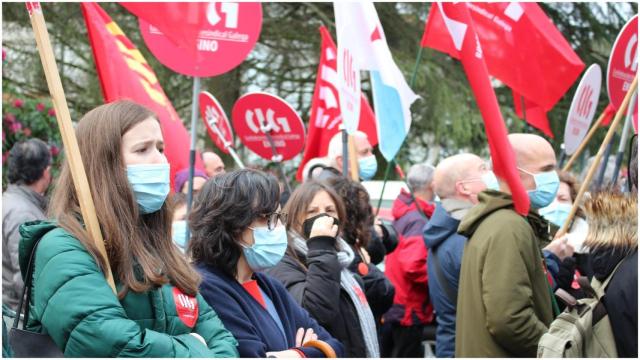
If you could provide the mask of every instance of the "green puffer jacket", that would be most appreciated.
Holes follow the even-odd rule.
[[[553,319],[553,314],[547,279],[544,272],[540,242],[547,239],[547,223],[533,210],[525,218],[514,211],[512,197],[504,193],[489,190],[479,194],[479,203],[468,212],[459,225],[458,232],[469,239],[465,246],[460,275],[458,294],[455,353],[456,357],[536,357],[537,343]]]
[[[29,330],[48,334],[64,353],[65,357],[238,357],[237,341],[224,327],[217,315],[201,296],[197,294],[197,321],[193,327],[186,326],[191,321],[183,315],[195,315],[194,304],[170,284],[145,293],[135,293],[131,291],[120,302],[108,285],[96,262],[77,239],[54,223],[37,221],[24,224],[19,228],[22,236],[19,251],[20,268],[24,276],[31,252],[38,239],[42,238],[36,250],[32,295],[28,325]],[[206,346],[190,333],[196,333],[202,336],[206,342]]]

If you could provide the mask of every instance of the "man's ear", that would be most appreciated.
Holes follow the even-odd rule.
[[[341,172],[343,167],[342,156],[340,155],[335,158],[336,166]]]

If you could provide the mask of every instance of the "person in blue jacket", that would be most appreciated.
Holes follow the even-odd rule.
[[[207,181],[197,198],[189,218],[192,236],[188,247],[188,251],[203,279],[200,291],[205,300],[215,310],[225,326],[237,338],[240,357],[324,357],[325,353],[317,347],[306,345],[309,340],[320,340],[332,347],[338,357],[344,356],[343,346],[313,319],[292,297],[280,282],[260,272],[276,265],[282,259],[287,247],[287,235],[284,224],[287,215],[279,211],[279,188],[277,180],[273,176],[259,171],[246,169],[220,175]]]
[[[423,236],[430,255],[427,260],[428,285],[437,320],[436,341],[436,357],[454,357],[455,345],[456,307],[459,277],[464,247],[467,238],[457,233],[459,222],[471,207],[478,203],[477,194],[489,187],[497,187],[497,178],[488,170],[485,162],[477,156],[472,154],[458,154],[445,159],[437,165],[434,175],[434,190],[441,200],[424,229]]]

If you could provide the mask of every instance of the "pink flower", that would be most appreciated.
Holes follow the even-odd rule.
[[[13,106],[17,108],[21,108],[23,105],[24,104],[23,100],[19,99],[16,99],[15,101],[14,99]]]
[[[13,134],[18,133],[22,128],[22,124],[18,121],[12,122],[14,123],[9,124],[9,129]]]
[[[23,130],[23,134],[28,137],[31,136],[32,132],[30,128],[24,128]]]
[[[44,104],[42,103],[38,103],[35,107],[36,110],[40,112],[44,112],[45,108],[46,108]]]
[[[15,123],[16,119],[15,115],[11,113],[7,113],[4,117],[4,120],[9,124]]]
[[[52,144],[50,147],[50,151],[52,156],[54,156],[54,157],[58,155],[60,151],[58,147],[57,146]]]
[[[7,54],[6,50],[3,47],[2,50],[2,61],[4,62],[6,60]]]
[[[50,110],[49,108],[48,115],[54,117],[55,117],[56,113],[55,114],[55,110],[56,109],[52,108]]]

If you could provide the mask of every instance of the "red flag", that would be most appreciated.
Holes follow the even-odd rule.
[[[326,156],[328,152],[328,145],[331,139],[339,130],[339,126],[342,122],[337,87],[337,48],[328,30],[322,25],[320,29],[321,37],[321,52],[311,110],[308,128],[308,135],[302,161],[296,175],[297,181],[302,181],[303,169],[306,163],[313,158]],[[358,129],[366,133],[372,146],[375,146],[378,142],[374,112],[363,94],[361,98],[361,109]]]
[[[160,85],[154,72],[142,55],[105,11],[96,3],[82,2],[81,6],[87,27],[89,37],[104,98],[106,103],[122,99],[129,99],[147,107],[157,115],[160,122],[165,144],[165,154],[171,166],[171,188],[173,188],[173,181],[175,173],[189,166],[189,151],[190,137],[181,120]],[[196,155],[196,167],[203,169],[200,157]]]
[[[611,122],[616,113],[616,110],[614,106],[613,106],[610,102],[604,110],[605,114],[600,126],[608,126]]]
[[[574,83],[584,68],[584,64],[552,22],[535,2],[502,2],[488,3],[475,2],[466,4],[486,57],[485,60],[490,74],[498,79],[524,97],[528,123],[552,137],[547,118],[541,114],[551,110]],[[437,6],[432,6],[425,28],[421,44],[449,54],[458,59],[453,43],[447,33],[442,17]],[[519,107],[522,101],[519,95],[514,103]]]
[[[158,28],[164,35],[177,45],[184,45],[184,49],[192,49],[189,51],[195,51],[197,43],[198,35],[203,27],[203,22],[207,21],[207,17],[212,17],[219,18],[214,3],[210,6],[210,2],[118,2],[124,7],[133,14]],[[206,17],[198,16],[199,14],[208,13],[210,8],[213,8],[213,12]],[[190,20],[185,22],[185,16]],[[182,26],[175,26],[176,22]]]
[[[452,44],[456,57],[460,59],[468,79],[484,121],[486,132],[495,174],[506,181],[512,193],[516,211],[525,216],[529,209],[529,199],[526,191],[520,180],[516,165],[515,156],[507,137],[507,131],[500,111],[495,93],[490,82],[488,70],[484,60],[484,50],[481,46],[468,9],[464,3],[434,3],[433,8],[442,11],[447,19],[446,27],[449,40],[453,40]]]

